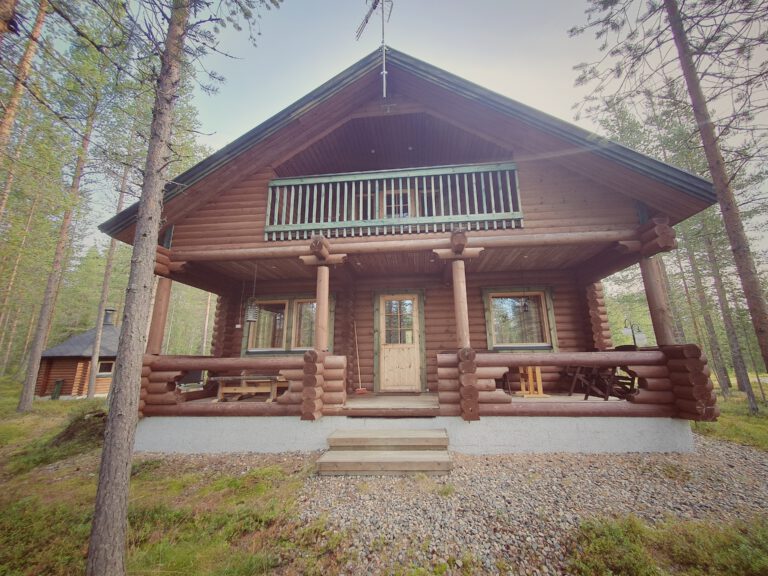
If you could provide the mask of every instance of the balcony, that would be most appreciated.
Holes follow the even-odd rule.
[[[392,170],[277,179],[270,181],[266,212],[265,240],[274,241],[305,239],[320,233],[329,238],[443,232],[458,228],[469,230],[489,230],[519,228],[523,225],[515,163],[446,166],[401,170]]]

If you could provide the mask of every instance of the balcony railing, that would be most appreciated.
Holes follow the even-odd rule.
[[[491,230],[523,227],[516,170],[514,163],[450,166],[276,179],[270,182],[267,202],[265,234],[266,241],[306,239],[317,232],[329,237],[345,237],[449,231],[459,227],[470,230]]]

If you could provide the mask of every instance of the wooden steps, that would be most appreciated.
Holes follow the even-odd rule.
[[[429,474],[447,474],[451,468],[451,462],[448,450],[448,436],[444,428],[433,430],[350,430],[336,431],[328,437],[330,449],[317,460],[318,475],[399,475],[420,473]]]

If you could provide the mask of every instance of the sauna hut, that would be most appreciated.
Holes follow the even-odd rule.
[[[91,361],[96,329],[94,328],[83,333],[72,336],[63,342],[43,352],[35,390],[37,396],[85,396],[88,392],[88,382],[90,377]],[[119,328],[114,325],[114,309],[105,309],[98,370],[96,380],[96,395],[107,395],[111,384],[119,337]]]
[[[672,226],[716,202],[711,183],[483,88],[394,49],[387,49],[386,95],[382,88],[381,52],[376,51],[173,180],[166,189],[155,271],[160,276],[141,379],[140,411],[144,417],[289,416],[311,421],[338,416],[431,416],[469,421],[507,417],[552,417],[553,427],[580,418],[632,421],[707,420],[717,417],[706,361],[695,344],[677,342],[657,254],[676,248]],[[160,351],[172,282],[181,282],[218,295],[211,356],[163,356]],[[658,347],[613,350],[601,279],[639,262]],[[569,396],[568,372],[578,367],[595,370],[623,366],[633,370],[639,390],[623,399]],[[215,402],[216,378],[244,379],[279,374],[287,383],[273,402]],[[132,206],[101,225],[101,231],[130,244],[138,206]],[[208,370],[210,384],[204,392],[182,393],[175,383],[190,370]],[[400,403],[370,403],[384,394],[402,398]],[[521,372],[529,395],[518,397]]]

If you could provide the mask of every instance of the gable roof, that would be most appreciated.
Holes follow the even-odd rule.
[[[91,357],[92,355],[96,329],[94,328],[85,332],[73,336],[58,345],[48,349],[43,352],[42,357]],[[120,329],[112,324],[105,324],[103,328],[100,352],[100,358],[116,357]]]
[[[451,91],[560,139],[676,189],[700,201],[713,204],[716,200],[712,182],[681,169],[669,165],[519,102],[501,95],[392,48],[387,48],[388,67],[401,69],[419,78]],[[246,133],[177,177],[166,186],[164,197],[165,203],[261,141],[274,134],[304,114],[380,65],[381,50],[377,49],[282,111]],[[139,207],[136,203],[100,225],[100,231],[113,236],[132,225],[136,220]]]

